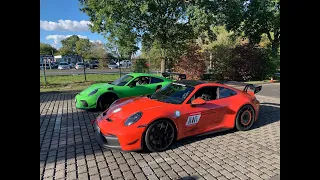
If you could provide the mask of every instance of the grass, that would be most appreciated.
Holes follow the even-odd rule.
[[[45,85],[43,76],[40,76],[40,92],[59,91],[80,91],[95,83],[103,83],[113,81],[119,78],[119,74],[87,74],[87,82],[84,81],[84,75],[63,75],[51,76],[47,76],[47,85]],[[247,83],[256,84],[270,82],[270,80],[264,80],[262,81],[249,81],[245,83]],[[273,81],[277,82],[279,81],[275,80]]]
[[[63,91],[78,90],[82,90],[94,83],[101,83],[113,81],[119,78],[119,74],[87,74],[87,82],[84,81],[84,75],[73,75],[53,76],[47,76],[47,85],[45,85],[44,78],[43,76],[40,76],[40,92],[57,91]]]

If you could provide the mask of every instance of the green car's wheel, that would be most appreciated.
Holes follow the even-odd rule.
[[[118,99],[118,98],[115,94],[107,93],[105,94],[104,94],[100,96],[98,101],[97,106],[98,109],[103,111],[107,109],[114,101]]]

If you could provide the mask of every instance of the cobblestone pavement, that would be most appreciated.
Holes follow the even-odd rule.
[[[261,103],[261,110],[259,121],[255,123],[252,129],[245,132],[241,132],[232,130],[220,133],[199,137],[194,137],[175,142],[170,149],[159,153],[147,153],[125,152],[101,149],[95,139],[93,126],[90,123],[100,112],[89,112],[76,109],[74,101],[75,93],[44,93],[40,95],[40,179],[140,179],[216,179],[220,180],[225,179],[279,179],[280,171],[280,99],[261,96],[257,96]]]

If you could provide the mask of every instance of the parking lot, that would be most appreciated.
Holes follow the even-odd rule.
[[[40,179],[161,179],[264,179],[279,179],[280,171],[280,99],[276,97],[262,96],[256,95],[261,103],[261,113],[258,121],[250,131],[242,132],[233,130],[200,137],[195,137],[184,139],[174,143],[168,150],[158,153],[124,152],[113,150],[109,150],[101,149],[95,139],[93,127],[90,122],[98,116],[99,112],[90,112],[76,109],[74,101],[75,93],[44,93],[40,94]]]

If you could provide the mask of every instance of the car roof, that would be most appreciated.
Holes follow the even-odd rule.
[[[226,87],[231,89],[235,89],[231,87],[217,82],[206,81],[198,80],[178,80],[180,81],[175,81],[175,83],[183,84],[191,87],[195,87],[200,88],[206,86],[215,86]]]

